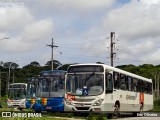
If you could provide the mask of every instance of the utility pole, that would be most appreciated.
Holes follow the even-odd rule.
[[[52,44],[50,45],[46,45],[52,48],[51,61],[51,70],[53,70],[53,48],[55,47],[59,47],[54,45],[53,44],[53,37],[52,40]]]
[[[111,66],[113,66],[113,62],[114,54],[117,54],[113,52],[113,47],[115,43],[113,41],[113,37],[115,36],[115,32],[111,32],[110,35],[111,41],[110,45],[111,51],[110,55],[111,61]]]
[[[156,88],[157,88],[156,84],[157,78],[157,72],[155,72],[155,90],[154,89],[155,100],[157,97],[157,89]]]
[[[159,83],[160,77],[159,73],[160,73],[159,71],[157,74],[157,96],[159,100],[159,96],[160,94],[159,92],[160,88]]]

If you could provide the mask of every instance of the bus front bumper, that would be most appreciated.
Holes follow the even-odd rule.
[[[54,112],[63,112],[64,110],[64,104],[62,104],[55,106],[50,106],[38,104],[35,104],[35,111],[39,111],[39,112],[43,111]]]

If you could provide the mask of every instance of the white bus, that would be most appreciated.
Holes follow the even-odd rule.
[[[27,84],[25,83],[14,83],[9,85],[8,94],[8,99],[7,103],[8,107],[20,108],[21,109],[26,108],[26,98],[27,88]]]
[[[143,111],[148,111],[153,109],[153,101],[152,84],[152,80],[150,79],[145,78],[123,70],[103,64],[76,64],[74,65],[69,66],[66,77],[65,84],[66,93],[65,91],[64,109],[65,111],[80,112],[88,112],[93,111],[91,112],[110,113],[115,117],[118,117],[119,113],[122,112],[126,112],[137,113]]]

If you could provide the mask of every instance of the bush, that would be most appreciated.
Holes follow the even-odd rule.
[[[155,101],[154,99],[154,111],[160,111],[160,99],[156,99]]]
[[[7,107],[7,96],[3,96],[5,97],[1,97],[0,102],[0,108]]]

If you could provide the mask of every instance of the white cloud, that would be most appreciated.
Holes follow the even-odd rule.
[[[148,6],[160,4],[160,0],[140,0],[140,2],[141,2],[148,5]]]
[[[30,51],[30,50],[39,46],[42,45],[45,40],[45,38],[47,38],[52,35],[54,26],[53,21],[52,19],[48,18],[38,19],[30,13],[28,9],[24,6],[14,6],[10,7],[6,6],[7,7],[0,7],[0,17],[1,15],[0,24],[0,28],[1,32],[0,34],[0,38],[7,37],[9,37],[9,39],[1,41],[1,46],[2,44],[1,50],[11,52],[15,52]],[[36,45],[39,41],[40,45]]]
[[[51,0],[48,0],[44,2],[43,0],[39,0],[36,2],[41,4],[40,5],[46,8],[54,9],[59,10],[62,12],[62,11],[65,12],[69,10],[82,11],[84,12],[85,11],[85,12],[96,9],[96,10],[100,9],[99,10],[103,8],[111,7],[111,5],[116,1],[114,0],[100,0],[102,1],[96,0],[86,0],[88,1],[84,0],[53,0],[55,1]],[[86,13],[82,13],[84,14]]]
[[[26,8],[23,6],[13,6],[11,7],[0,7],[0,17],[1,15],[0,24],[0,30],[3,31],[15,30],[23,28],[24,25],[30,23],[33,19],[33,18],[27,9],[28,8]]]
[[[160,56],[159,57],[160,51],[160,49],[159,48],[155,48],[155,51],[149,52],[148,54],[144,54],[143,57],[140,58],[140,60],[145,62],[146,63],[159,64]]]
[[[159,36],[160,27],[156,27],[159,26],[160,26],[160,21],[159,23],[160,18],[160,14],[156,14],[160,12],[160,6],[151,6],[150,8],[146,8],[145,4],[143,4],[140,2],[132,2],[129,4],[127,4],[122,7],[118,8],[113,10],[108,14],[106,16],[103,20],[103,24],[104,28],[108,29],[109,28],[114,31],[120,34],[120,35],[123,39],[125,38],[129,40],[139,39],[142,38],[146,37]]]
[[[22,34],[22,38],[26,40],[25,41],[29,42],[34,41],[39,41],[41,39],[46,39],[44,38],[48,35],[51,35],[53,32],[54,24],[53,26],[53,21],[50,19],[43,19],[43,20],[32,22],[34,23],[28,24],[28,25],[24,27],[24,30]]]
[[[0,16],[2,16],[0,20],[0,38],[7,36],[11,39],[1,41],[0,53],[8,51],[4,56],[13,56],[9,53],[18,53],[17,56],[23,56],[26,62],[30,63],[33,60],[37,60],[42,65],[46,63],[50,58],[50,50],[46,53],[40,52],[38,51],[45,51],[43,47],[47,44],[51,43],[51,38],[54,37],[54,43],[60,47],[56,48],[63,53],[63,61],[64,63],[68,62],[72,63],[73,62],[79,63],[88,62],[95,62],[100,61],[106,63],[107,59],[110,55],[110,49],[106,48],[110,46],[110,39],[105,39],[110,36],[110,32],[116,32],[116,39],[121,40],[117,42],[116,47],[120,51],[114,51],[117,52],[117,58],[120,58],[120,62],[116,64],[124,64],[127,62],[134,63],[134,61],[140,61],[149,60],[153,63],[153,59],[147,59],[148,54],[150,57],[154,52],[154,57],[160,53],[155,48],[160,44],[159,40],[160,36],[159,34],[160,28],[160,14],[158,14],[160,11],[160,4],[158,0],[150,1],[152,0],[132,0],[126,4],[122,2],[120,3],[116,0],[70,0],[39,0],[33,1],[29,0],[31,1],[24,3],[24,6],[0,7]],[[57,59],[58,54],[55,50],[55,59]],[[19,55],[22,53],[24,55]]]
[[[21,37],[13,37],[15,38],[11,38],[1,44],[2,46],[3,44],[2,48],[5,49],[2,51],[8,51],[8,52],[13,54],[13,53],[26,51],[27,50],[31,48],[30,45],[30,43],[25,43],[23,42]]]

